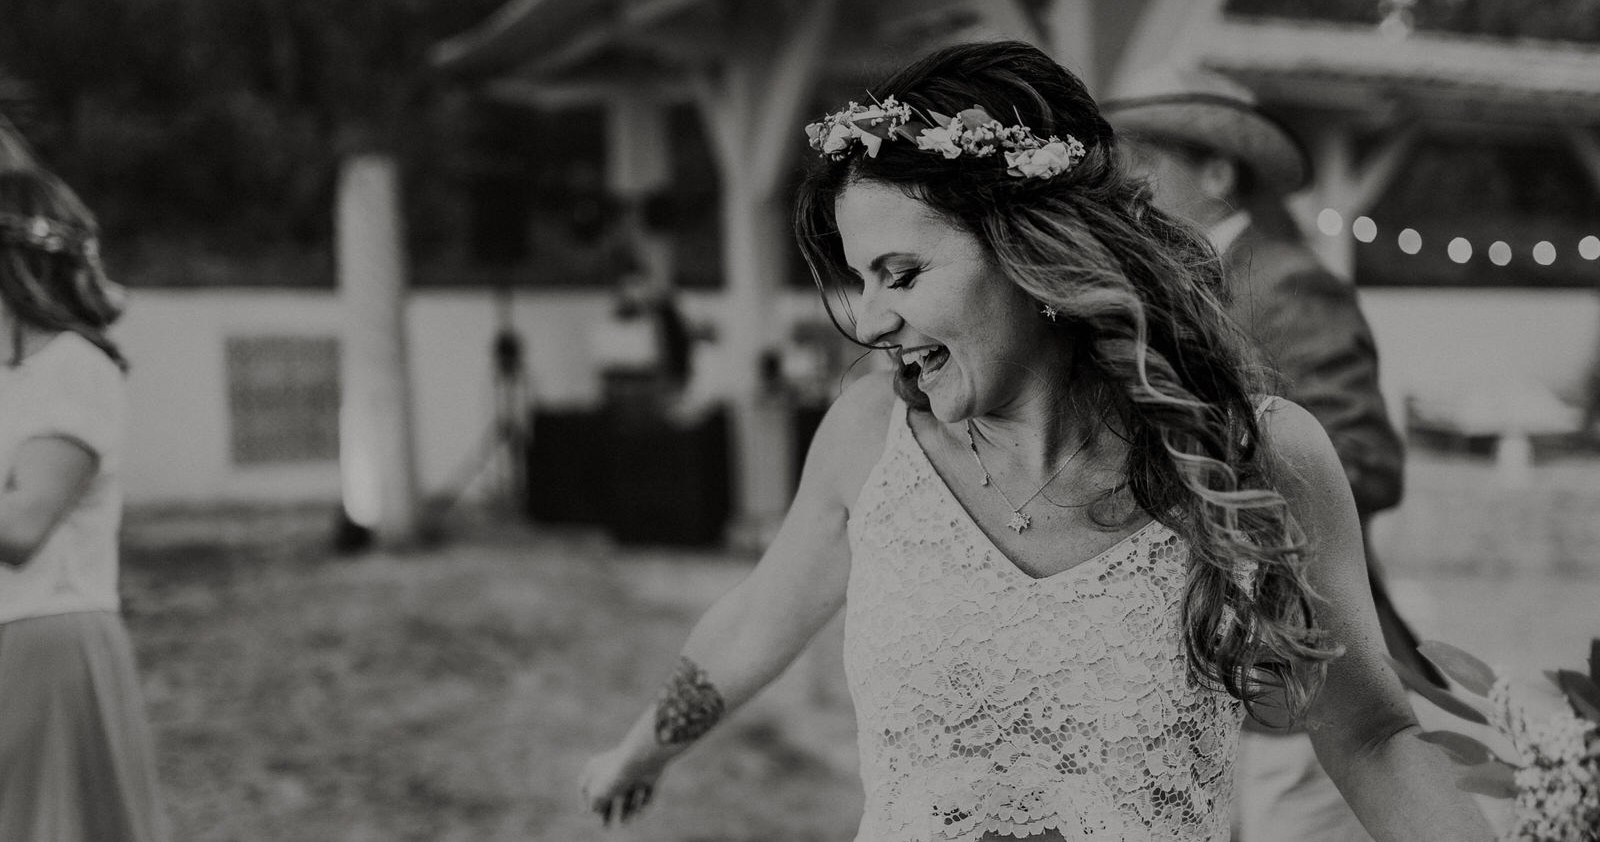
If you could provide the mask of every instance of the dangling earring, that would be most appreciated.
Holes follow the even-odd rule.
[[[1041,313],[1052,322],[1056,322],[1057,318],[1058,312],[1053,305],[1047,303],[1043,305]]]

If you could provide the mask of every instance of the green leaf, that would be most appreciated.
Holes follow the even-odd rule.
[[[1386,654],[1384,656],[1406,687],[1422,696],[1444,711],[1474,723],[1488,725],[1487,715],[1473,703],[1435,685],[1409,667]]]
[[[1467,768],[1457,779],[1457,787],[1463,791],[1498,798],[1514,798],[1517,792],[1514,775],[1516,768],[1500,760],[1492,760]]]
[[[1498,759],[1489,747],[1476,739],[1467,735],[1447,730],[1423,731],[1417,735],[1419,739],[1442,748],[1455,762],[1465,766],[1474,766]]]
[[[1576,715],[1600,724],[1600,686],[1582,673],[1571,670],[1557,670],[1552,677],[1555,684],[1563,692]]]
[[[1449,677],[1479,696],[1487,696],[1496,679],[1493,670],[1475,656],[1448,644],[1429,640],[1419,645],[1417,650]]]

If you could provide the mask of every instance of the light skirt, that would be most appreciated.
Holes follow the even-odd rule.
[[[112,612],[80,612],[0,623],[0,842],[166,842],[169,833],[157,790],[152,737],[145,716],[130,640],[120,617]]]

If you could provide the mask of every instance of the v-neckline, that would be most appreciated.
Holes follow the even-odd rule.
[[[1064,578],[1076,571],[1095,566],[1108,557],[1121,550],[1138,537],[1162,525],[1155,517],[1098,553],[1063,569],[1044,576],[1034,576],[1017,564],[978,523],[976,517],[965,506],[936,466],[918,438],[911,422],[910,408],[906,406],[906,410],[901,416],[902,431],[910,440],[912,447],[938,485],[946,502],[961,514],[967,528],[976,534],[984,546],[984,555],[999,562],[994,566],[1002,569],[1003,574],[1018,577],[1029,583],[1040,584]]]

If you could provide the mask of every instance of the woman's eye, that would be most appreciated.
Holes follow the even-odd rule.
[[[892,281],[888,285],[888,289],[895,289],[907,287],[912,284],[917,277],[924,271],[924,267],[917,267],[905,271],[893,277]]]

